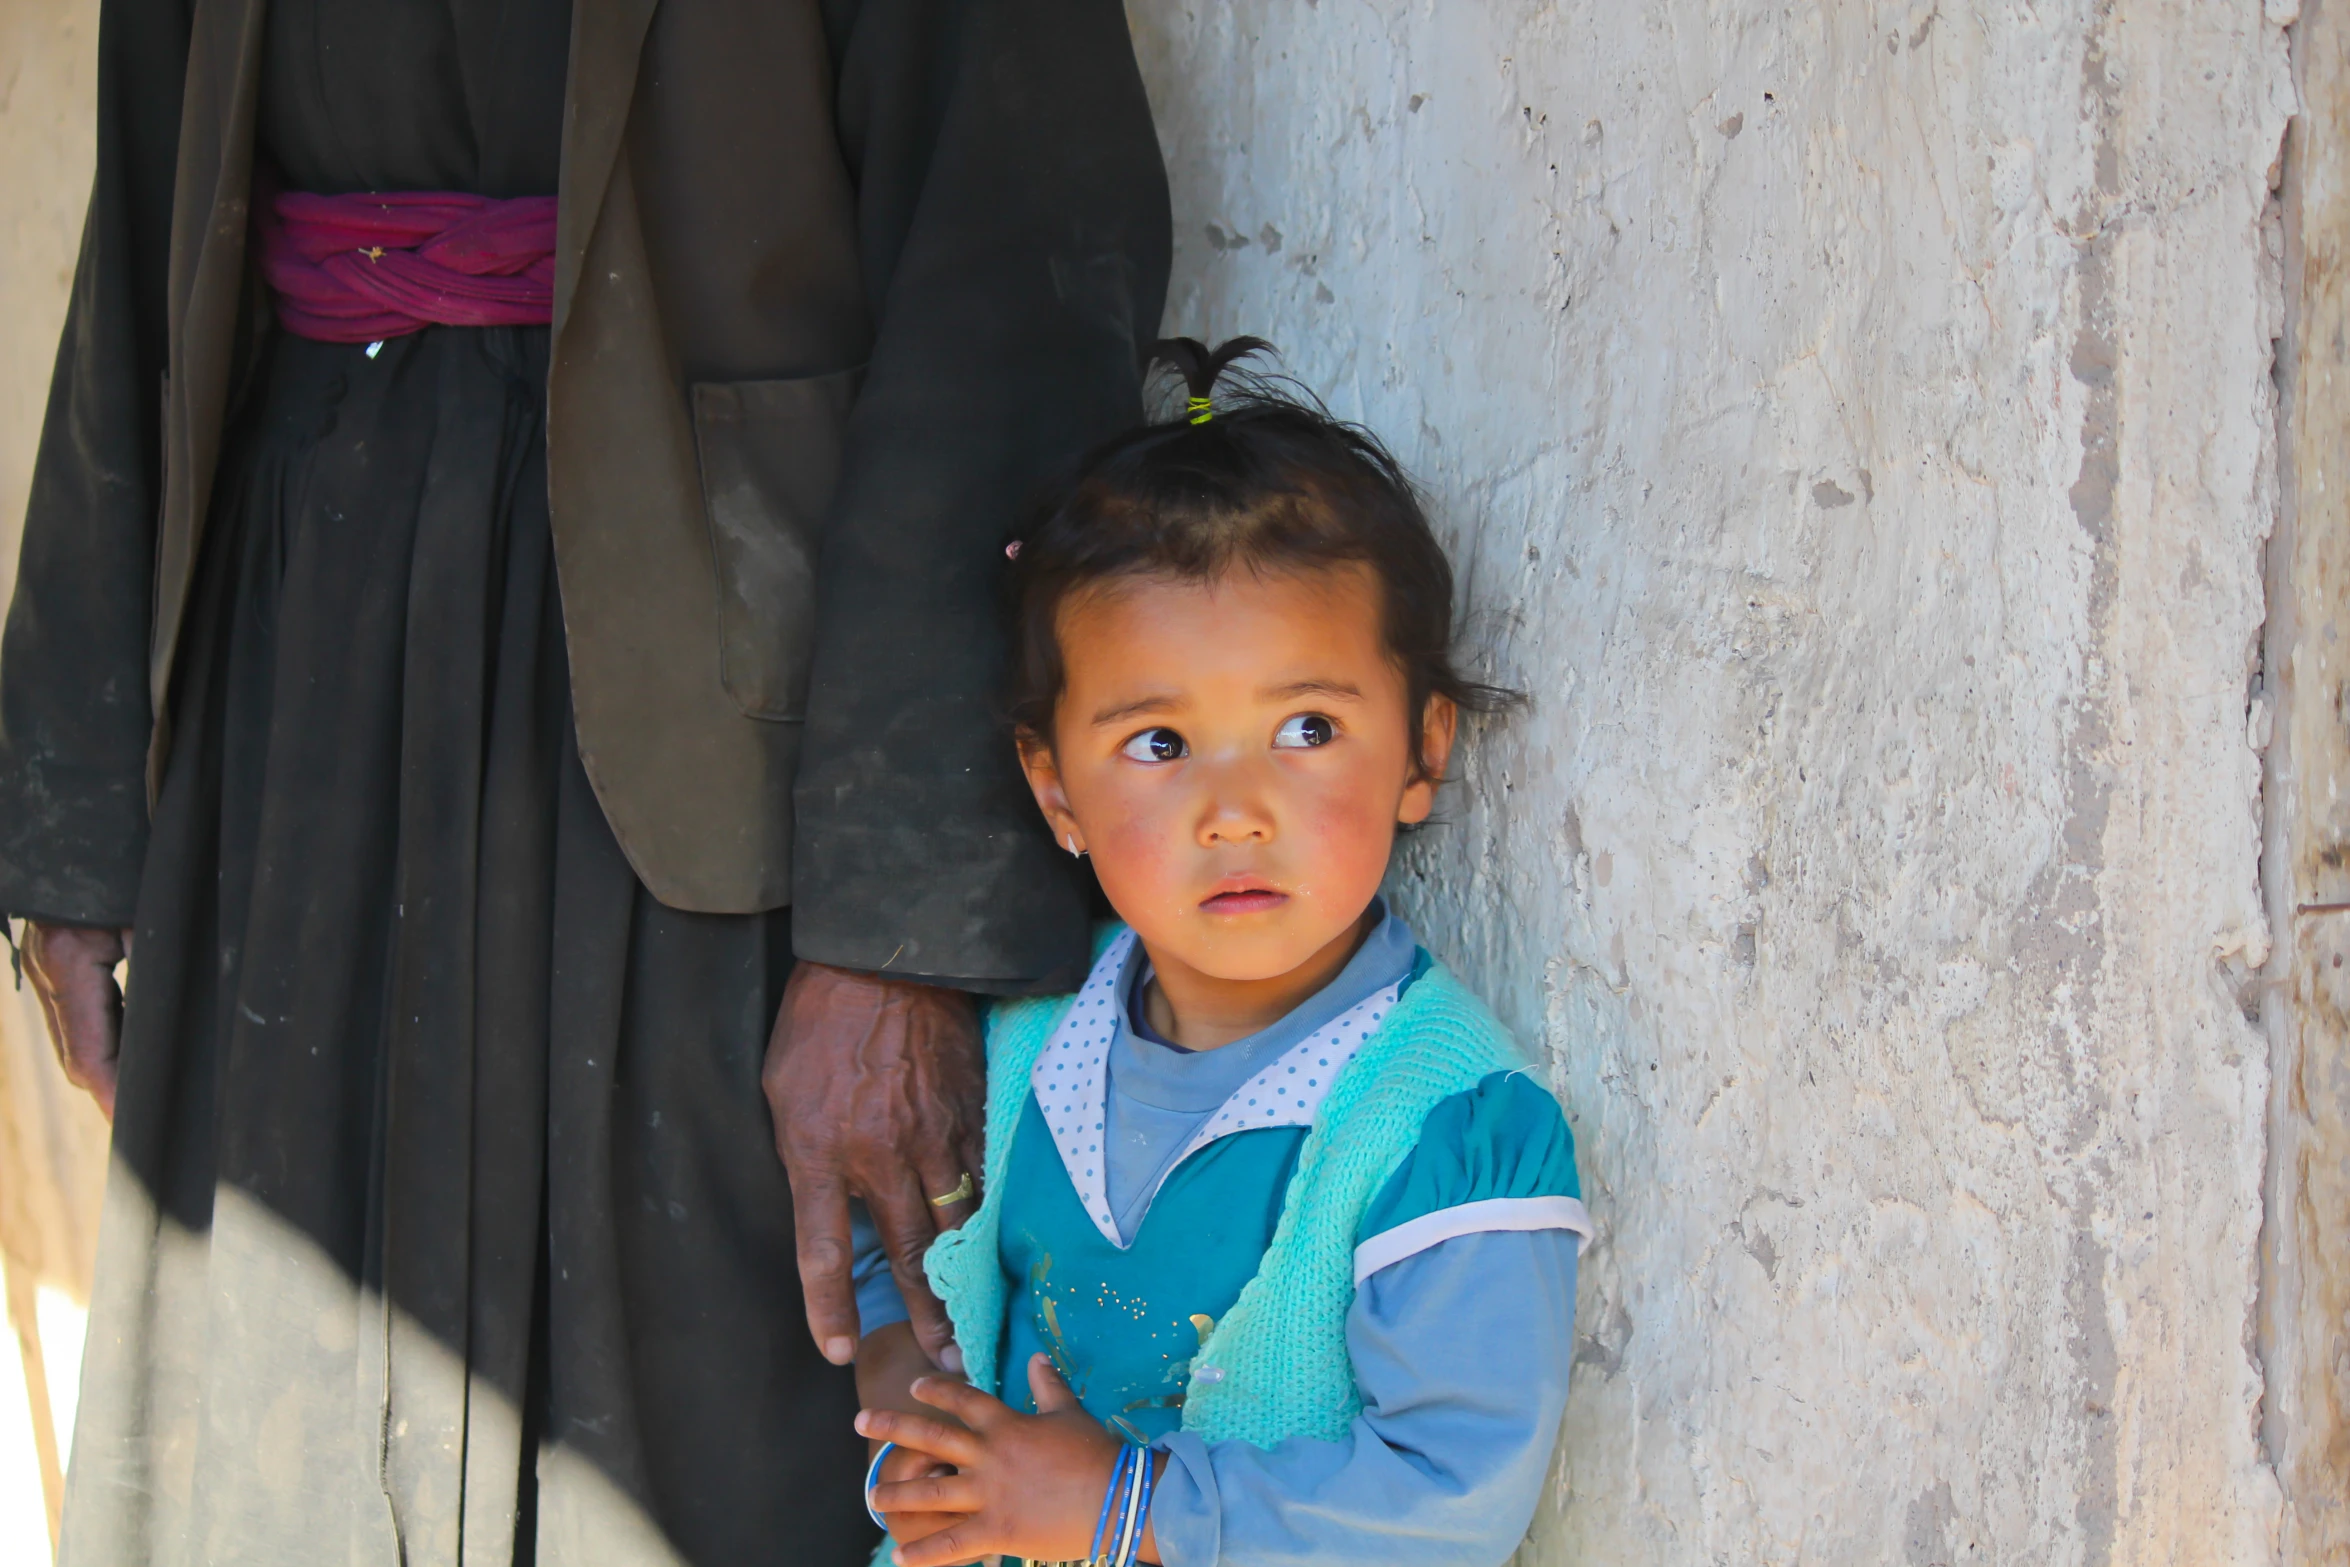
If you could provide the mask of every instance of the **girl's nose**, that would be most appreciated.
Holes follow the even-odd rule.
[[[1249,775],[1255,770],[1244,767],[1221,769],[1209,779],[1210,795],[1199,821],[1198,838],[1203,847],[1269,842],[1274,834],[1274,819],[1262,786],[1263,780]]]
[[[1269,841],[1272,836],[1270,822],[1254,813],[1218,809],[1202,821],[1200,840],[1204,846],[1226,846],[1244,843],[1259,843]]]

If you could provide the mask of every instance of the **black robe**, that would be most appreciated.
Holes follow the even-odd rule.
[[[803,1323],[787,1191],[758,1082],[762,1052],[791,960],[789,915],[687,915],[655,902],[624,861],[577,758],[547,519],[544,329],[432,329],[366,350],[273,337],[229,434],[172,693],[176,730],[140,869],[115,1147],[66,1509],[64,1566],[491,1563],[850,1564],[869,1550],[851,1376],[816,1356]],[[565,0],[273,0],[257,144],[292,190],[457,189],[504,197],[555,190],[570,12]],[[123,843],[15,835],[0,892],[16,914],[57,914],[27,888],[121,885]],[[10,644],[68,660],[76,641],[54,618]],[[151,233],[169,169],[130,168]],[[117,34],[111,62],[169,54]],[[87,786],[136,792],[134,772]]]

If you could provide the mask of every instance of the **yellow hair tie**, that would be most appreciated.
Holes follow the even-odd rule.
[[[1186,410],[1191,424],[1200,425],[1209,422],[1213,416],[1212,400],[1208,397],[1195,396],[1188,398]]]

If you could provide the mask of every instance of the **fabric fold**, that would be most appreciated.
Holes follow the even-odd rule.
[[[310,340],[359,344],[406,335],[432,325],[480,327],[549,325],[552,318],[557,199],[550,196],[499,200],[460,192],[382,192],[342,195],[263,191],[256,205],[261,271],[277,297],[278,318],[286,330]]]

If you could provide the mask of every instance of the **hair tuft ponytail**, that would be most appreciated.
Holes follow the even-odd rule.
[[[1237,389],[1225,401],[1228,406],[1244,406],[1269,400],[1294,401],[1296,389],[1283,379],[1238,367],[1243,360],[1274,353],[1271,343],[1256,336],[1238,336],[1211,348],[1200,340],[1188,337],[1165,338],[1151,345],[1145,356],[1146,369],[1168,368],[1181,380],[1189,406],[1216,404],[1219,384]]]

